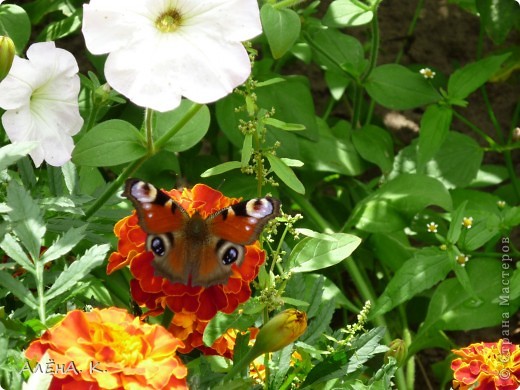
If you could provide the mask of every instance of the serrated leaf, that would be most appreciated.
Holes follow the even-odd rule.
[[[370,317],[374,318],[387,312],[402,303],[411,299],[416,295],[443,280],[452,269],[454,260],[448,256],[448,252],[435,248],[425,248],[415,253],[413,257],[404,263],[392,278],[383,293],[379,298],[374,309],[370,313]]]
[[[71,264],[67,269],[63,271],[50,288],[45,294],[45,298],[47,301],[56,297],[72,288],[75,284],[86,276],[94,268],[102,264],[110,247],[107,243],[103,245],[96,245],[87,250],[84,254]],[[77,234],[79,232],[74,232],[73,234]]]
[[[242,166],[241,162],[235,161],[230,161],[218,165],[209,169],[205,171],[201,174],[201,177],[208,177],[221,174],[235,169],[240,169]]]
[[[122,120],[112,119],[101,123],[90,129],[76,145],[72,155],[72,159],[75,164],[85,166],[113,166],[130,162],[142,157],[147,153],[141,133],[132,125],[128,122]]]
[[[300,338],[301,341],[311,345],[315,340],[319,339],[323,335],[330,325],[336,306],[335,302],[323,300],[320,304],[319,308],[313,320],[309,323],[306,331]],[[313,309],[310,307],[309,311]]]
[[[338,349],[333,354],[324,357],[323,361],[315,365],[309,373],[300,388],[303,389],[310,388],[314,385],[337,378],[341,378],[360,369],[364,363],[374,356],[374,354],[383,352],[379,343],[385,332],[384,328],[375,328],[362,335],[357,339],[352,342],[352,347],[348,349],[344,348]]]
[[[39,257],[41,242],[46,230],[38,204],[33,200],[28,192],[21,186],[12,180],[7,187],[7,204],[12,208],[8,214],[12,224],[13,230],[30,254],[33,259],[37,259]]]
[[[301,194],[305,194],[305,189],[303,185],[292,170],[279,158],[267,152],[266,156],[270,164],[272,171],[290,188],[296,192]]]
[[[6,255],[17,263],[26,270],[34,274],[35,267],[33,263],[27,256],[20,244],[15,240],[13,236],[7,233],[4,237],[0,244],[0,248],[4,251]]]
[[[87,225],[85,225],[79,228],[71,228],[62,236],[56,241],[46,250],[41,259],[44,264],[57,259],[64,255],[68,253],[85,237],[85,233]]]
[[[17,143],[4,146],[0,149],[0,171],[4,170],[9,166],[15,163],[23,157],[29,154],[38,144],[37,142],[17,142]]]
[[[15,296],[32,309],[35,310],[38,308],[38,304],[30,291],[18,280],[13,277],[8,273],[0,270],[0,278],[2,286],[9,291]]]
[[[298,15],[295,11],[286,8],[282,9],[275,8],[271,4],[267,3],[262,6],[260,14],[263,30],[267,38],[272,54],[275,59],[281,58],[294,44],[300,35],[301,25],[300,19]]]
[[[338,263],[350,256],[355,249],[360,245],[361,241],[359,237],[353,235],[342,233],[335,233],[330,235],[336,241],[323,240],[319,238],[306,238],[298,242],[291,253],[289,259],[290,264],[296,265],[291,268],[291,272],[309,272],[329,267]]]

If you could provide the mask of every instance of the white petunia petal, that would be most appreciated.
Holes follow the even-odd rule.
[[[79,114],[78,97],[80,86],[77,64],[72,54],[62,49],[57,49],[53,42],[35,43],[27,51],[28,60],[20,59],[14,63],[9,74],[0,84],[0,104],[6,111],[2,117],[2,123],[11,142],[38,141],[38,145],[30,154],[36,166],[40,165],[44,160],[51,165],[60,166],[69,160],[74,146],[71,136],[79,132],[83,124],[83,120]]]
[[[183,96],[200,103],[213,102],[225,96],[247,79],[251,70],[248,54],[241,42],[262,33],[257,0],[92,0],[84,9],[83,33],[89,50],[95,54],[109,53],[105,66],[105,76],[109,84],[136,104],[160,111],[172,110],[178,106]]]
[[[142,40],[145,34],[153,32],[155,28],[153,24],[153,15],[147,8],[146,1],[140,0],[92,0],[89,4],[84,5],[83,25],[82,29],[86,44],[89,51],[94,54],[104,54],[115,50],[122,49]]]

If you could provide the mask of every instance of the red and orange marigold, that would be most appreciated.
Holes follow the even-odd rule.
[[[246,252],[244,260],[240,267],[233,265],[232,273],[227,284],[219,284],[208,287],[196,286],[189,286],[179,283],[173,283],[160,276],[156,276],[152,264],[153,254],[145,249],[146,233],[140,228],[135,211],[132,215],[121,220],[115,225],[115,234],[119,239],[117,252],[111,254],[107,270],[109,274],[127,265],[135,279],[131,279],[131,288],[132,296],[138,304],[146,306],[152,315],[161,314],[166,306],[175,313],[193,313],[200,321],[207,321],[214,317],[219,310],[225,313],[231,313],[242,303],[248,300],[251,295],[250,283],[256,278],[260,266],[265,260],[265,252],[256,244],[246,246]],[[241,199],[224,197],[220,192],[202,184],[197,184],[191,189],[178,190],[174,189],[166,193],[182,206],[191,217],[197,210],[203,218],[223,208],[238,203]]]
[[[79,389],[135,389],[139,388],[156,389],[186,389],[187,369],[176,355],[176,349],[183,347],[183,343],[174,337],[165,329],[157,325],[149,325],[132,316],[122,309],[110,308],[101,310],[95,309],[89,313],[77,310],[69,312],[63,320],[47,331],[38,339],[32,342],[25,353],[27,358],[40,361],[46,352],[56,367],[71,367],[71,361],[76,370],[54,370],[50,389],[74,390]]]
[[[520,386],[520,347],[505,340],[500,340],[496,343],[487,343],[483,342],[471,344],[467,347],[452,351],[460,357],[452,361],[451,367],[454,372],[453,388],[463,390],[517,390]]]

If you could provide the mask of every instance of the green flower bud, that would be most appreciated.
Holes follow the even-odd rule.
[[[13,41],[8,37],[4,36],[0,36],[0,81],[2,81],[8,74],[14,59],[15,53],[15,46]]]
[[[288,309],[278,314],[268,321],[260,330],[256,338],[256,341],[253,349],[259,354],[263,353],[272,352],[279,350],[293,342],[304,333],[307,327],[307,316],[305,312],[294,309]]]
[[[389,350],[385,353],[384,358],[386,364],[388,361],[388,357],[393,356],[396,360],[398,368],[403,365],[406,359],[408,353],[406,344],[403,340],[399,339],[394,339],[389,345]]]

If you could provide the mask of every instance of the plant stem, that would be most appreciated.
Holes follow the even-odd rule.
[[[44,280],[43,275],[44,265],[40,259],[35,259],[34,264],[35,262],[35,275],[36,283],[38,298],[38,311],[40,322],[44,325],[46,325],[46,303],[44,297]]]
[[[405,43],[401,48],[396,58],[395,63],[399,64],[401,60],[404,53],[405,46],[410,38],[413,36],[414,32],[420,12],[422,9],[424,4],[424,0],[418,0],[416,8],[413,17],[406,34],[406,39]]]
[[[153,129],[153,115],[154,111],[152,109],[146,108],[145,111],[145,129],[147,144],[147,152],[150,157],[154,154]]]
[[[496,142],[490,137],[482,130],[470,121],[460,114],[455,110],[453,110],[454,115],[462,122],[479,135],[488,142],[489,145],[494,148],[497,146]]]
[[[195,114],[202,108],[201,104],[194,103],[182,118],[176,123],[174,127],[167,132],[156,141],[152,151],[151,152],[149,146],[147,146],[148,154],[129,164],[118,177],[93,204],[85,213],[84,220],[87,220],[95,214],[118,190],[123,183],[128,178],[147,160],[162,149],[165,144],[192,119]],[[150,119],[145,121],[146,130],[148,140],[148,134],[153,132],[150,126],[152,126],[151,114],[149,113],[144,117]]]

